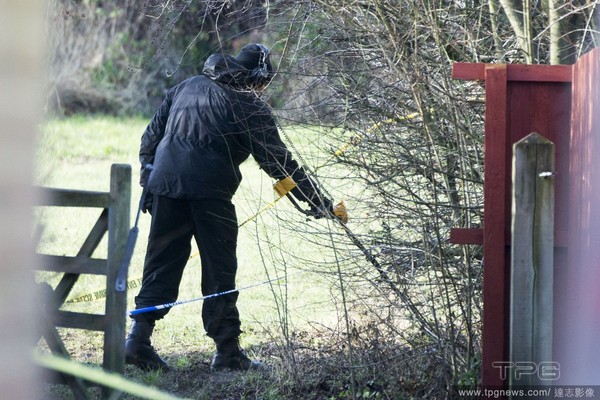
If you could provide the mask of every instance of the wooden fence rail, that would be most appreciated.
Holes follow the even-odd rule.
[[[47,288],[49,298],[46,302],[44,313],[46,317],[43,335],[53,354],[70,357],[57,331],[58,327],[100,331],[104,331],[103,368],[108,371],[122,374],[124,370],[124,347],[126,304],[126,291],[116,291],[116,281],[119,267],[125,251],[130,224],[131,184],[131,165],[115,164],[111,166],[110,179],[110,192],[102,192],[43,188],[38,206],[83,207],[93,207],[102,209],[100,215],[77,254],[73,256],[59,256],[38,254],[39,260],[37,267],[42,270],[64,273],[56,288]],[[81,274],[106,275],[106,293],[105,314],[89,314],[60,310]],[[60,375],[61,380],[69,386],[77,399],[86,399],[90,397],[83,381],[72,376]],[[108,250],[106,259],[90,258],[99,244],[108,231]],[[103,389],[103,398],[111,398],[114,392],[109,389]]]

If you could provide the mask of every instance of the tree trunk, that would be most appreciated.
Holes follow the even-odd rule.
[[[565,19],[561,19],[562,15],[561,16],[560,3],[563,1],[553,0],[548,0],[548,10],[550,37],[550,48],[549,52],[550,64],[554,65],[559,64],[564,64],[567,59],[567,49],[568,47],[566,39],[563,35],[565,25]]]
[[[500,62],[504,61],[504,53],[503,48],[502,41],[499,35],[498,22],[498,17],[499,11],[498,0],[488,0],[488,6],[490,14],[491,26],[495,49],[496,57]]]
[[[502,7],[519,42],[519,46],[525,56],[525,63],[532,63],[533,59],[531,25],[529,22],[529,16],[530,8],[526,6],[529,4],[529,0],[518,1],[520,0],[499,0]]]
[[[580,25],[581,14],[575,12],[570,14],[566,7],[564,0],[547,0],[548,8],[547,13],[549,17],[550,45],[549,53],[550,64],[572,64],[578,59],[577,49],[576,45],[581,34],[580,29],[586,28]]]

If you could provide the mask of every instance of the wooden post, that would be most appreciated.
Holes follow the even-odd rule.
[[[110,193],[108,225],[109,230],[108,243],[106,299],[106,327],[104,341],[104,357],[103,364],[105,368],[122,374],[124,369],[125,352],[124,348],[126,304],[126,291],[117,291],[115,286],[119,264],[124,255],[130,224],[131,186],[131,166],[127,164],[116,164],[111,166]],[[109,388],[104,390],[110,392]]]
[[[0,319],[2,326],[0,330],[0,396],[3,400],[40,398],[39,372],[32,363],[31,346],[35,341],[38,330],[43,328],[37,311],[41,294],[36,292],[33,275],[35,245],[32,236],[33,217],[32,206],[35,200],[35,194],[31,185],[35,155],[35,141],[42,118],[43,104],[45,100],[44,85],[46,53],[43,39],[44,14],[47,4],[39,0],[24,0],[20,1],[3,1],[0,14],[0,145]]]
[[[485,265],[483,269],[483,324],[482,383],[483,387],[503,388],[507,383],[493,366],[497,362],[506,360],[508,356],[509,323],[508,318],[509,306],[508,275],[509,257],[507,246],[508,221],[506,220],[509,185],[506,161],[508,157],[509,147],[508,123],[509,115],[508,102],[507,65],[494,65],[485,68],[486,91],[485,144],[484,205],[484,224],[483,241]]]
[[[539,363],[552,361],[554,232],[554,144],[537,133],[532,133],[523,139],[515,143],[513,149],[512,242],[511,265],[510,359],[512,363],[509,381],[510,386],[520,386],[543,385],[547,382],[539,378]],[[523,363],[515,367],[516,362]]]

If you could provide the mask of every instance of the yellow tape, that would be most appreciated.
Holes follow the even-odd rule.
[[[89,302],[106,298],[106,289],[102,289],[94,292],[78,296],[67,301],[66,300],[66,304],[75,303],[85,302]],[[127,281],[127,289],[133,289],[141,286],[142,281],[141,277]]]
[[[116,389],[120,392],[125,392],[131,395],[135,398],[151,400],[185,400],[150,386],[129,380],[118,374],[105,371],[99,368],[86,365],[71,359],[67,359],[57,356],[44,355],[37,352],[32,352],[32,358],[35,364],[45,368],[64,373],[68,375],[81,378],[86,381],[93,382],[104,387]]]
[[[380,127],[385,124],[391,124],[398,121],[403,121],[413,119],[420,116],[422,114],[415,112],[410,114],[387,119],[383,121],[377,122],[367,129],[365,134],[358,134],[351,138],[350,141],[339,148],[335,151],[334,156],[337,157],[341,156],[348,148],[357,144],[364,139],[365,135]]]
[[[273,187],[279,196],[278,198],[268,204],[255,214],[243,222],[239,226],[240,228],[258,216],[258,215],[272,207],[284,196],[297,185],[292,178],[286,177],[276,183]],[[374,124],[367,130],[367,134],[385,124],[390,124],[399,121],[409,120],[420,116],[421,114],[415,112],[407,115],[394,118],[389,118],[383,121]],[[355,146],[364,138],[364,134],[359,134],[351,138],[349,142],[339,148],[330,159],[332,158],[341,156],[350,146]],[[348,222],[348,213],[343,201],[335,207],[342,205],[343,209],[337,210],[340,214],[339,216],[334,209],[334,214],[344,223]],[[190,259],[200,256],[200,252],[199,251],[190,255]],[[315,168],[315,171],[328,164],[327,162]]]

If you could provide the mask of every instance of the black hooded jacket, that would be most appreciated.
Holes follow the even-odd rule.
[[[154,166],[145,186],[150,193],[181,199],[222,199],[231,200],[242,179],[239,166],[251,155],[268,175],[277,180],[290,176],[299,186],[291,192],[300,200],[320,204],[321,193],[292,157],[279,135],[274,118],[268,106],[254,92],[241,90],[248,78],[247,71],[240,70],[231,56],[213,55],[206,62],[203,75],[195,76],[180,83],[169,91],[142,136],[139,156],[142,167],[141,181],[143,185],[149,172],[147,165]]]

